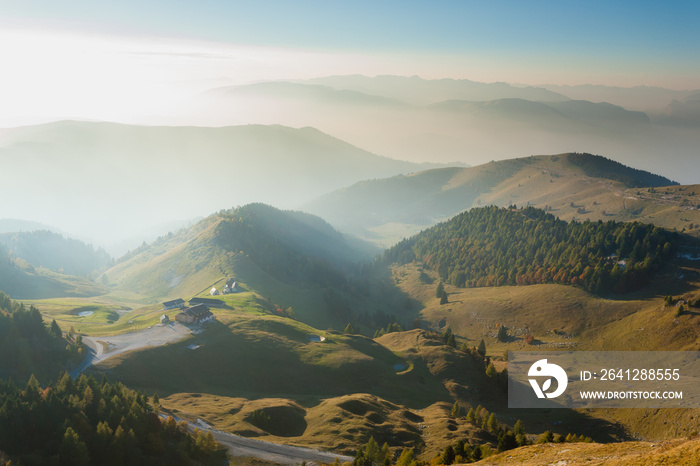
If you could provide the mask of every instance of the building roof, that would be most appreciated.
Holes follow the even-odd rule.
[[[180,314],[184,314],[192,317],[197,320],[201,320],[206,318],[212,315],[210,311],[209,307],[204,304],[198,304],[188,308],[183,309]]]
[[[216,307],[225,308],[227,307],[226,303],[218,299],[208,298],[204,298],[197,297],[189,299],[189,303],[191,307],[197,304],[205,304],[212,307]]]
[[[173,300],[164,302],[162,303],[164,307],[171,307],[185,304],[185,301],[181,298],[180,298]]]

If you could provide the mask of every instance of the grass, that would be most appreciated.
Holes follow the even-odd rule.
[[[657,443],[641,442],[629,442],[613,444],[575,443],[532,445],[504,452],[487,458],[474,464],[481,465],[519,464],[529,466],[548,464],[564,464],[572,466],[583,465],[598,466],[602,465],[617,466],[649,466],[674,464],[685,465],[697,464],[696,460],[700,455],[700,439],[696,437],[692,439],[680,439],[668,442]]]

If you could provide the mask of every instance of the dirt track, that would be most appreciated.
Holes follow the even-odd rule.
[[[192,332],[189,328],[177,322],[171,322],[167,324],[158,324],[143,330],[119,335],[104,337],[83,336],[83,340],[88,347],[88,354],[81,364],[72,371],[70,375],[75,378],[90,366],[122,353],[146,347],[160,346],[183,339]]]

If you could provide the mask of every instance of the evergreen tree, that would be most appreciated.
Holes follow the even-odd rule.
[[[443,305],[448,303],[448,298],[447,293],[443,291],[443,293],[440,298],[440,304]]]
[[[445,291],[444,286],[442,281],[440,281],[436,289],[436,297],[438,298],[442,298],[444,294],[445,296]]]
[[[473,408],[471,406],[468,412],[467,411],[466,420],[470,422],[475,422],[475,413]]]
[[[515,424],[513,428],[513,431],[516,436],[519,435],[525,435],[525,431],[524,426],[522,420],[518,419]]]
[[[449,465],[453,464],[455,459],[455,455],[454,448],[450,445],[448,445],[444,450],[442,455],[441,457],[444,465]]]
[[[450,417],[454,419],[458,418],[460,414],[460,407],[458,402],[456,400],[450,412]]]
[[[53,319],[50,328],[49,332],[53,338],[58,339],[62,338],[62,332],[55,319]]]
[[[392,457],[390,448],[387,442],[385,442],[382,447],[380,452],[379,459],[380,463],[387,465],[391,463],[391,461]]]
[[[500,428],[500,424],[497,419],[494,413],[491,413],[489,417],[488,416],[487,424],[486,424],[489,431],[495,434],[499,432]]]
[[[488,377],[493,378],[495,375],[496,377],[497,372],[492,362],[490,362],[487,367],[485,371],[485,373]]]
[[[486,347],[485,343],[483,339],[482,338],[477,348],[477,352],[483,357],[487,356],[486,355]]]
[[[416,466],[417,463],[415,459],[414,451],[411,447],[407,449],[403,449],[400,455],[395,464],[395,466]]]
[[[345,334],[356,334],[356,330],[355,329],[351,323],[348,323],[344,331]]]
[[[503,342],[507,342],[508,340],[508,334],[507,329],[505,326],[501,325],[498,331],[497,337],[498,341]]]
[[[381,464],[382,460],[380,456],[381,451],[379,445],[373,437],[370,438],[366,445],[365,450],[365,454],[368,459],[373,463],[377,464]]]
[[[88,466],[90,463],[90,459],[86,445],[72,427],[68,427],[63,437],[59,452],[59,462],[61,465],[72,466]]]
[[[500,452],[513,449],[518,447],[518,443],[516,437],[512,431],[507,431],[500,437],[498,443],[497,447],[497,451]]]
[[[553,442],[554,438],[554,436],[552,432],[548,430],[543,433],[539,437],[537,442],[538,444],[549,443]]]
[[[482,451],[480,447],[476,446],[473,448],[471,456],[472,456],[473,461],[477,462],[478,461],[481,459],[482,459]]]

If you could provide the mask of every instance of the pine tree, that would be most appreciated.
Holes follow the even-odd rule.
[[[86,444],[82,441],[76,431],[69,427],[68,427],[64,435],[59,452],[59,461],[61,465],[68,465],[72,466],[77,465],[86,465],[90,464],[90,460]]]
[[[508,340],[508,334],[507,329],[505,326],[501,325],[498,331],[497,339],[501,342],[507,342]]]
[[[370,436],[370,438],[366,445],[365,452],[366,457],[372,462],[376,464],[381,464],[380,453],[380,448],[378,444],[374,438]]]
[[[494,413],[491,413],[487,421],[487,426],[488,430],[495,434],[500,430],[500,424],[497,419]]]
[[[460,413],[460,409],[459,405],[457,401],[455,401],[450,413],[450,417],[454,419],[459,417]]]
[[[498,452],[501,452],[513,449],[519,447],[517,442],[516,437],[513,432],[507,431],[500,437],[498,442],[497,449]]]
[[[467,411],[466,420],[471,422],[474,423],[475,421],[475,413],[473,408],[471,406],[468,412]]]
[[[445,291],[444,286],[442,281],[440,281],[436,289],[436,297],[438,298],[442,298],[445,293]]]
[[[477,348],[477,352],[483,357],[487,356],[486,355],[486,346],[484,340],[482,339],[479,344]]]
[[[552,432],[548,430],[541,434],[537,442],[538,444],[549,443],[553,442],[554,438],[554,436]]]
[[[515,424],[513,428],[513,431],[516,436],[519,435],[524,435],[525,433],[524,425],[522,421],[523,420],[518,419]]]
[[[413,448],[403,449],[400,455],[395,464],[395,466],[414,466],[416,463]]]
[[[52,337],[58,339],[62,338],[62,332],[60,328],[55,319],[53,319],[50,328],[49,332]]]
[[[489,363],[486,369],[485,373],[488,377],[493,378],[497,373],[495,367],[492,362],[490,363]]]
[[[352,325],[351,323],[348,323],[344,331],[345,334],[356,334],[356,330],[355,329]]]
[[[444,465],[449,465],[453,464],[455,459],[455,455],[454,448],[450,445],[448,445],[443,452],[442,457],[441,457]]]

